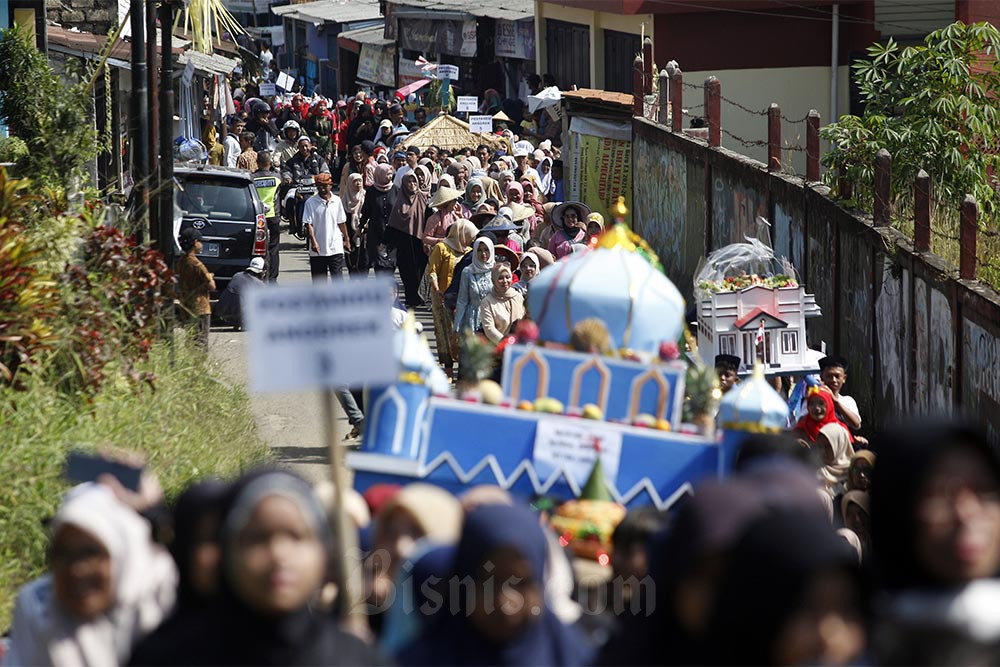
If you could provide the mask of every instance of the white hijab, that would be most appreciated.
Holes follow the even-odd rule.
[[[491,273],[495,262],[494,244],[489,238],[480,238],[475,240],[472,251],[473,252],[471,268],[473,272],[480,274],[485,273]],[[489,251],[489,257],[487,261],[483,262],[479,260],[478,253],[479,245],[485,244]]]
[[[115,602],[110,610],[94,620],[83,622],[63,610],[56,600],[51,574],[47,574],[26,585],[18,595],[11,632],[11,642],[3,665],[44,664],[74,667],[78,665],[117,665],[126,662],[136,642],[159,625],[173,606],[176,592],[177,574],[173,561],[165,549],[153,543],[149,524],[130,508],[119,502],[107,487],[97,484],[83,484],[71,490],[51,523],[53,537],[64,525],[72,525],[90,534],[104,546],[110,555]]]

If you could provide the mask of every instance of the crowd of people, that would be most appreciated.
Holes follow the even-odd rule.
[[[330,532],[333,491],[328,482],[316,490],[291,472],[258,470],[229,483],[210,479],[192,485],[167,509],[152,474],[146,473],[137,493],[108,478],[72,488],[50,521],[49,571],[20,590],[3,662],[7,665],[411,664],[416,665],[890,664],[993,664],[1000,656],[1000,631],[994,619],[1000,593],[1000,459],[981,433],[963,426],[940,422],[915,424],[880,434],[852,458],[838,484],[831,484],[828,459],[788,436],[752,436],[745,441],[727,478],[700,481],[692,494],[663,511],[648,506],[630,510],[615,531],[604,579],[577,581],[571,557],[547,521],[560,500],[538,496],[528,505],[495,486],[475,486],[458,497],[430,484],[374,485],[362,495],[346,489],[344,505],[362,549],[364,627],[337,616],[337,598],[345,588],[335,575],[337,560],[356,556],[339,549]]]
[[[848,361],[831,355],[820,362],[820,374],[790,392],[796,420],[785,434],[749,436],[724,479],[695,480],[694,492],[666,508],[632,508],[615,530],[603,577],[582,579],[549,518],[564,498],[517,499],[498,486],[474,486],[458,497],[430,484],[377,484],[361,494],[345,488],[343,507],[357,532],[360,558],[333,541],[334,492],[328,483],[316,489],[286,470],[258,470],[235,480],[198,481],[168,507],[150,471],[136,492],[107,477],[71,489],[51,521],[48,573],[22,587],[2,664],[109,665],[345,664],[470,665],[837,664],[990,664],[1000,659],[1000,458],[982,433],[954,422],[916,423],[861,438],[858,405],[844,392]],[[603,214],[564,197],[560,148],[542,118],[498,130],[504,149],[484,144],[457,149],[406,142],[427,116],[406,111],[402,100],[386,103],[359,96],[332,104],[296,95],[287,105],[236,93],[241,108],[221,134],[209,123],[204,134],[211,162],[253,170],[274,231],[294,203],[284,197],[289,186],[311,177],[317,192],[301,205],[313,280],[399,271],[406,308],[432,310],[440,364],[453,373],[461,333],[476,332],[495,345],[529,316],[526,287],[540,271],[572,253],[585,252],[604,230]],[[197,265],[198,235],[193,229],[182,241],[181,283],[194,285],[200,326],[205,328],[211,277]],[[357,559],[365,624],[339,614],[347,587],[337,574],[342,559]],[[714,360],[723,392],[738,386],[739,358],[723,355]],[[255,260],[245,281],[279,279],[277,245],[266,265]],[[489,111],[502,103],[497,95],[486,95]],[[351,424],[364,420],[355,404]]]

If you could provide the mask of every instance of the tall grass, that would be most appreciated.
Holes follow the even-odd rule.
[[[23,392],[0,387],[0,617],[0,630],[8,627],[17,588],[45,570],[46,533],[42,521],[53,514],[69,484],[60,476],[67,451],[108,446],[139,451],[158,475],[169,499],[193,480],[206,476],[231,476],[270,458],[269,450],[256,432],[244,388],[222,380],[222,371],[183,336],[178,336],[173,367],[166,342],[156,343],[142,369],[156,372],[155,388],[134,385],[117,373],[89,400],[61,393],[38,378],[29,378]]]

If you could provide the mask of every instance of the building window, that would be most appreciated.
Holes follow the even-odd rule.
[[[782,354],[798,354],[797,335],[797,331],[785,331],[781,333],[781,338]]]
[[[738,353],[735,334],[728,334],[719,336],[719,354],[738,356],[740,356]]]
[[[585,25],[550,19],[546,19],[545,25],[546,33],[546,43],[548,63],[547,72],[555,77],[557,86],[563,90],[570,90],[574,84],[581,88],[589,88],[591,84],[590,77],[590,27]]]
[[[632,93],[633,81],[633,62],[636,55],[642,49],[639,35],[604,29],[604,58],[605,64],[604,73],[605,77],[604,90],[617,92]]]

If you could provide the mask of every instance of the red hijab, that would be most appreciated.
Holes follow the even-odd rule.
[[[837,418],[832,393],[825,387],[812,387],[807,394],[807,405],[815,397],[819,397],[826,404],[826,414],[822,421],[815,420],[807,410],[806,414],[796,423],[795,430],[802,432],[810,442],[814,443],[820,430],[828,424],[833,423],[839,424],[849,433],[851,443],[855,442],[850,433],[850,429]]]

